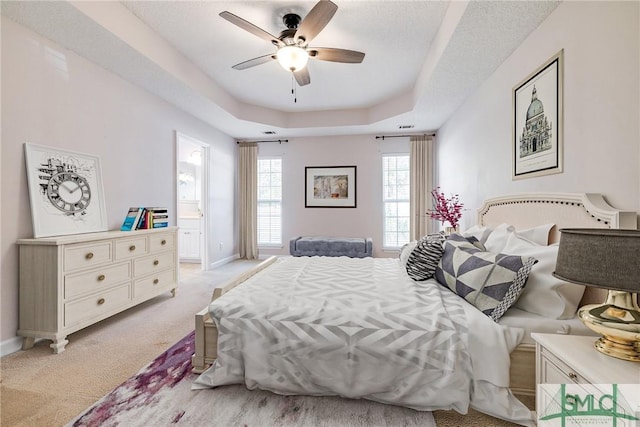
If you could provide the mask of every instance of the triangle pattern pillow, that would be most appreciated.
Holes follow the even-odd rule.
[[[444,252],[435,272],[435,278],[442,285],[448,288],[484,313],[496,321],[514,304],[522,292],[532,267],[538,261],[533,257],[509,255],[489,252],[478,248],[463,237],[454,234],[444,243]]]

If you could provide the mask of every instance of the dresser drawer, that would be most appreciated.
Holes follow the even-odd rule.
[[[159,233],[149,235],[150,247],[150,252],[157,252],[172,249],[175,247],[175,233]]]
[[[138,236],[140,237],[129,239],[116,241],[115,246],[115,258],[117,261],[131,258],[135,256],[144,255],[148,253],[147,248],[147,240],[146,236]]]
[[[65,276],[64,281],[64,298],[68,299],[102,289],[104,289],[125,281],[129,281],[132,275],[130,262],[123,263],[97,268],[90,271]]]
[[[133,296],[134,299],[145,299],[148,297],[156,295],[164,290],[168,290],[171,285],[175,285],[175,269],[168,269],[134,281]]]
[[[111,241],[103,241],[89,244],[83,244],[71,245],[64,247],[64,270],[67,272],[83,268],[89,268],[98,265],[107,263],[112,260],[112,245]]]
[[[577,372],[545,348],[542,348],[541,353],[541,376],[540,383],[553,384],[582,383],[589,383],[589,381],[580,376]]]
[[[175,257],[173,251],[168,252],[164,252],[141,258],[134,260],[134,277],[139,278],[150,273],[160,271],[174,266]]]
[[[36,338],[52,340],[50,346],[54,353],[63,352],[68,341],[68,335],[159,295],[163,292],[173,291],[178,287],[177,227],[172,226],[161,229],[128,231],[116,230],[32,239],[20,239],[19,296],[19,310],[17,334],[24,338],[23,350],[33,346]]]
[[[114,312],[123,307],[130,306],[130,284],[124,285],[109,289],[75,301],[64,304],[64,326],[68,327],[78,323],[82,323],[88,321],[94,322]]]

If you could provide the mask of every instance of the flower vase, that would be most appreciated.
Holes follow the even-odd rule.
[[[453,233],[457,233],[459,228],[455,227],[447,226],[449,227],[444,227],[443,233],[445,236],[449,236]]]

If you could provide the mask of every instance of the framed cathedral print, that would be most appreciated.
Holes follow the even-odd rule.
[[[512,176],[513,180],[558,173],[562,173],[563,157],[563,50],[561,50],[513,88],[512,95],[513,100],[512,135]]]
[[[99,157],[66,150],[25,143],[25,159],[34,234],[34,238],[103,231],[108,229]]]

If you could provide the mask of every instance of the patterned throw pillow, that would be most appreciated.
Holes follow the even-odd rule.
[[[413,280],[420,281],[426,280],[432,278],[443,253],[443,248],[444,236],[440,234],[428,235],[419,240],[410,254],[406,263],[406,270],[408,274]]]
[[[523,256],[515,256],[489,252],[482,250],[471,244],[462,241],[453,235],[445,242],[443,254],[435,272],[435,277],[438,282],[469,302],[496,322],[518,298],[522,291],[532,267],[538,261],[534,258]]]
[[[473,249],[478,249],[484,251],[486,251],[484,244],[479,241],[475,236],[471,235],[466,237],[457,233],[453,233],[448,236],[446,240],[452,245],[456,247],[465,247]]]

